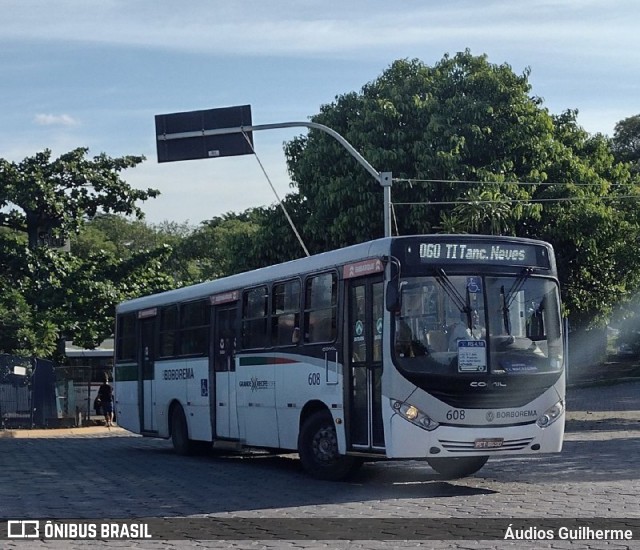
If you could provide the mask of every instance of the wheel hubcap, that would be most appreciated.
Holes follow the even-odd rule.
[[[337,455],[337,439],[334,429],[326,427],[317,432],[313,440],[313,448],[314,454],[319,461],[325,463],[329,463],[334,461]]]

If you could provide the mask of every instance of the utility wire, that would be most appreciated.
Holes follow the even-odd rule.
[[[398,223],[398,219],[396,213],[394,205],[394,203],[391,203],[390,205],[392,217],[395,227],[396,235],[400,235]]]
[[[482,184],[486,185],[493,184],[506,184],[529,186],[544,186],[571,185],[577,187],[589,187],[601,185],[607,182],[599,183],[582,183],[560,182],[540,182],[504,181],[500,182],[496,181],[464,180],[429,179],[400,178],[392,178],[394,183],[407,183],[410,185],[421,183],[461,184]],[[623,184],[610,183],[610,186],[618,186]]]
[[[393,202],[394,205],[408,206],[431,205],[449,205],[472,204],[489,204],[518,203],[532,203],[555,202],[561,202],[584,201],[594,200],[594,197],[566,197],[564,198],[549,198],[527,199],[484,200],[479,200],[443,201],[409,202]],[[640,199],[640,195],[622,195],[615,197],[597,197],[598,200]]]
[[[261,161],[254,148],[246,132],[242,131],[242,133],[250,147],[260,167],[272,190],[287,220],[298,240],[307,257],[311,255],[304,243],[304,242],[287,210],[279,196]]]

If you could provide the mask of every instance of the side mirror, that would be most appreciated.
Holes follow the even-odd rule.
[[[402,286],[400,282],[400,262],[392,260],[389,265],[390,271],[389,275],[390,275],[385,294],[385,303],[387,310],[392,313],[399,313],[402,308]]]
[[[386,292],[386,308],[388,312],[395,313],[399,313],[401,309],[402,301],[401,289],[399,287],[397,279],[396,280],[392,280],[387,283]]]
[[[399,266],[398,262],[392,262],[390,266],[390,279],[387,284],[386,289],[386,294],[385,299],[387,312],[398,313],[401,311],[402,301],[402,295],[400,279]]]

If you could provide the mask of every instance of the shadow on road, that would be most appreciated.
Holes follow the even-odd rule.
[[[568,395],[568,410],[577,412],[567,422],[567,436],[562,454],[492,458],[482,470],[470,478],[446,482],[422,461],[384,461],[367,464],[348,482],[325,482],[313,479],[303,472],[296,455],[242,454],[222,454],[213,451],[194,457],[177,457],[168,441],[118,435],[100,437],[0,439],[0,470],[7,482],[0,484],[0,518],[30,518],[171,517],[266,511],[268,515],[315,515],[318,506],[326,515],[359,514],[373,509],[390,517],[406,517],[406,501],[426,509],[445,497],[454,510],[475,502],[486,507],[487,498],[507,498],[511,492],[552,491],[556,485],[580,495],[585,484],[596,482],[634,488],[640,475],[640,431],[636,411],[640,410],[640,382],[611,387],[571,390]]]
[[[467,499],[496,493],[496,484],[525,483],[535,485],[582,483],[585,479],[601,482],[638,479],[640,468],[633,457],[640,456],[640,436],[607,440],[566,441],[562,454],[535,457],[504,457],[492,459],[476,476],[450,482],[443,480],[422,461],[375,462],[367,465],[349,482],[324,482],[310,478],[303,472],[295,455],[221,455],[212,453],[194,457],[183,457],[173,454],[169,442],[126,437],[96,439],[15,439],[3,441],[0,450],[0,467],[11,483],[0,484],[0,517],[72,518],[125,517],[159,517],[218,514],[228,512],[295,509],[298,513],[306,507],[333,506],[342,510],[371,500],[389,508],[388,514],[402,514],[402,499],[422,499],[426,508],[430,499],[455,498]],[[108,495],[109,511],[103,509],[104,498],[96,500],[97,490],[103,495]]]

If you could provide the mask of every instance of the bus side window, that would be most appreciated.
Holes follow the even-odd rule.
[[[244,292],[243,297],[242,322],[242,348],[247,349],[256,349],[270,346],[270,335],[267,329],[268,315],[268,291],[266,286],[261,286],[256,288],[250,289]]]
[[[337,335],[337,277],[335,273],[326,273],[310,277],[306,280],[305,291],[304,334],[305,342],[310,343],[334,341]]]
[[[171,357],[176,355],[177,351],[178,317],[178,305],[171,305],[160,309],[160,326],[159,349],[159,357]]]
[[[190,302],[182,305],[180,309],[180,355],[203,355],[207,353],[208,347],[208,331],[209,321],[208,317],[209,311],[208,306],[208,302],[204,300],[194,302]]]
[[[119,315],[117,322],[117,343],[116,347],[117,351],[117,360],[120,361],[135,360],[136,356],[136,317],[135,313],[128,313],[130,314]]]
[[[276,346],[284,346],[298,343],[294,334],[297,327],[299,327],[300,307],[300,280],[286,281],[288,282],[274,284],[272,296],[272,315],[271,319],[272,329],[272,343]]]

